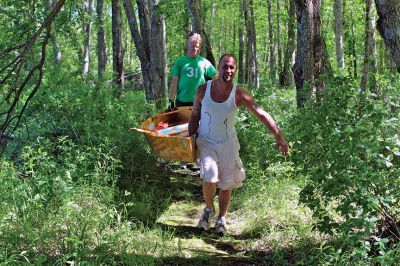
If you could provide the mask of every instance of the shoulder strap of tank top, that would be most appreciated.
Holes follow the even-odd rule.
[[[234,84],[233,89],[232,87],[231,95],[228,97],[230,97],[232,102],[233,102],[234,106],[238,106],[236,104],[236,98],[237,84]]]
[[[210,98],[211,96],[211,90],[212,80],[208,80],[210,81],[207,81],[206,91],[204,97],[205,98]]]

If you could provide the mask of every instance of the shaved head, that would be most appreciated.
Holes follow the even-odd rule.
[[[219,62],[220,65],[222,61],[224,58],[233,58],[235,63],[235,65],[237,65],[237,61],[236,57],[232,54],[224,54],[220,57]]]

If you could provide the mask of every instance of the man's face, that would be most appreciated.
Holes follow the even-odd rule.
[[[199,55],[200,51],[200,42],[195,40],[191,41],[189,41],[188,46],[188,57],[193,58],[197,57]]]
[[[221,61],[218,67],[219,73],[222,77],[223,81],[228,82],[232,82],[236,71],[236,63],[234,58],[233,57],[225,56]]]

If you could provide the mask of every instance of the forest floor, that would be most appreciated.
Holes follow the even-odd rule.
[[[157,221],[157,225],[169,232],[173,232],[174,240],[177,244],[182,255],[178,257],[168,257],[163,259],[160,263],[162,265],[263,265],[271,265],[264,260],[272,252],[261,245],[258,245],[259,239],[255,236],[242,232],[246,223],[246,218],[240,215],[240,210],[233,210],[228,212],[227,221],[227,232],[223,237],[219,237],[214,230],[214,220],[209,231],[205,231],[196,227],[203,210],[204,204],[201,189],[201,181],[198,172],[193,172],[189,170],[182,169],[174,171],[174,175],[171,178],[171,185],[175,187],[176,195],[173,195],[173,202],[166,211],[164,211]],[[218,208],[217,198],[215,198],[215,206]],[[290,265],[292,259],[288,257],[287,261]]]

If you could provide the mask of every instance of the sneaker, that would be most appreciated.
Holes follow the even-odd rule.
[[[208,230],[210,229],[210,222],[214,214],[214,211],[207,208],[205,208],[203,213],[199,221],[197,226],[198,228],[202,228],[207,231]]]
[[[216,222],[215,226],[215,230],[218,235],[222,237],[225,233],[226,229],[226,222],[225,217],[219,217]]]

